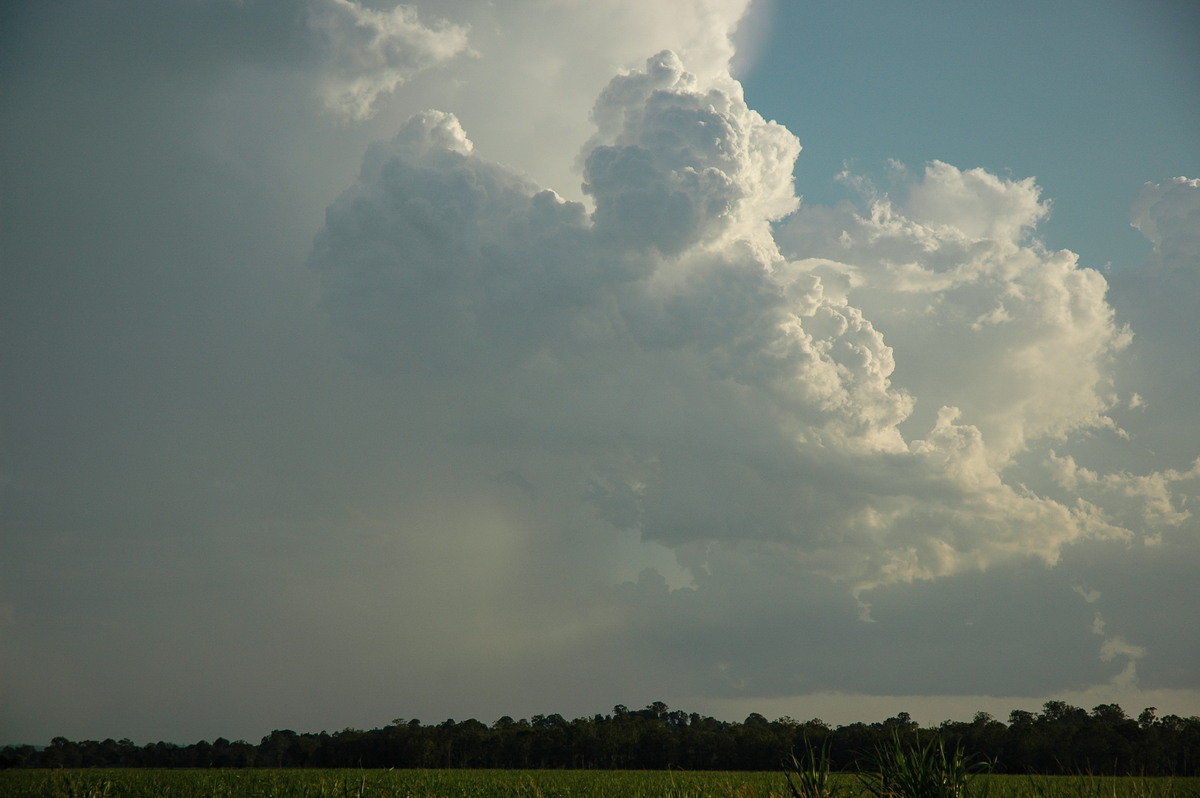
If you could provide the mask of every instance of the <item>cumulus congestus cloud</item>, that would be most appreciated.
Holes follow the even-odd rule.
[[[1048,251],[1035,234],[1048,209],[1032,180],[1010,180],[934,162],[901,203],[864,188],[866,207],[799,208],[790,169],[801,148],[795,136],[746,107],[737,83],[724,74],[701,82],[669,51],[609,83],[592,112],[597,129],[580,157],[591,212],[478,155],[455,117],[431,110],[412,119],[390,144],[372,147],[359,179],[330,209],[310,262],[322,277],[326,307],[357,358],[441,394],[472,441],[533,482],[542,456],[569,464],[576,501],[613,526],[671,546],[696,579],[715,563],[713,544],[777,556],[801,573],[836,578],[862,596],[879,586],[951,575],[1033,557],[1053,565],[1068,543],[1154,534],[1093,499],[1064,493],[1065,449],[1078,436],[1121,436],[1108,412],[1119,400],[1111,368],[1131,337],[1106,300],[1106,280],[1067,251]],[[1184,478],[1161,474],[1141,478],[1162,486]],[[1114,477],[1075,477],[1073,486]]]
[[[923,722],[1063,700],[1194,714],[1198,710],[1200,563],[1198,196],[1190,151],[1167,142],[1190,123],[1171,91],[1127,96],[1112,86],[1174,86],[1194,48],[1139,33],[1114,11],[1096,22],[1145,57],[1102,61],[1084,46],[1036,81],[1047,102],[1126,123],[1100,126],[1043,105],[1029,126],[1031,58],[1077,27],[1071,16],[1039,9],[1037,31],[977,55],[969,36],[1005,15],[859,14],[745,0],[300,0],[169,3],[24,3],[0,24],[3,210],[0,214],[0,725],[10,740],[257,738],[273,729],[370,728],[396,717],[576,716],[654,701],[734,720],[752,712],[850,723],[909,711]],[[831,180],[844,158],[870,166],[886,154],[908,159],[913,170]],[[1134,150],[1136,120],[1153,118],[1161,135]],[[1016,176],[966,167],[1008,164]]]

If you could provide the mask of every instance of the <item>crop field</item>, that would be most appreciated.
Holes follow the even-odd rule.
[[[73,798],[206,798],[220,796],[258,798],[325,798],[355,796],[386,798],[793,798],[787,782],[781,772],[429,770],[178,770],[102,769],[94,770],[0,770],[0,794],[9,798],[69,796]],[[1200,779],[1063,776],[979,776],[970,786],[966,795],[987,798],[1168,798],[1200,795]],[[861,780],[849,774],[833,774],[831,796],[846,798],[871,795]]]

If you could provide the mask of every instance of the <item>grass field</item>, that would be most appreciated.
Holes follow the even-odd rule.
[[[282,798],[294,796],[321,798],[360,796],[375,798],[787,798],[790,794],[781,772],[402,770],[173,770],[109,769],[101,770],[0,770],[0,794],[6,798],[47,797],[93,798],[208,798],[213,797]],[[1134,778],[984,776],[973,782],[971,794],[995,798],[1171,798],[1178,796],[1200,796],[1200,779],[1183,780]],[[854,798],[867,794],[856,777],[835,773],[833,785],[839,798]]]

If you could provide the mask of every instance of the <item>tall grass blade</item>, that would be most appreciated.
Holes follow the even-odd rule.
[[[794,750],[790,756],[790,762],[784,762],[784,771],[791,797],[796,798],[835,798],[841,793],[841,787],[833,782],[830,775],[831,765],[827,741],[817,749],[806,741],[806,749],[802,759],[797,759]]]

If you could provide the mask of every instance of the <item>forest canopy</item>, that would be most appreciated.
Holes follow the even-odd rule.
[[[896,739],[916,742],[934,735],[987,763],[995,773],[1079,773],[1191,777],[1200,776],[1200,717],[1159,716],[1152,706],[1132,718],[1117,704],[1102,704],[1088,711],[1061,701],[1048,701],[1038,713],[1013,709],[1006,722],[979,711],[971,721],[948,721],[924,729],[905,712],[880,722],[832,726],[816,718],[802,722],[785,716],[772,721],[754,712],[741,722],[730,722],[670,708],[660,701],[635,711],[619,704],[609,713],[568,720],[556,713],[519,719],[505,716],[488,725],[476,719],[425,724],[418,719],[398,718],[380,729],[309,733],[277,729],[257,743],[222,738],[185,745],[160,742],[139,746],[128,739],[74,742],[58,736],[44,749],[29,745],[0,748],[0,767],[86,768],[95,767],[216,768],[285,767],[438,768],[775,770],[789,753],[815,747],[828,751],[834,769],[853,770],[866,766],[878,747]]]

